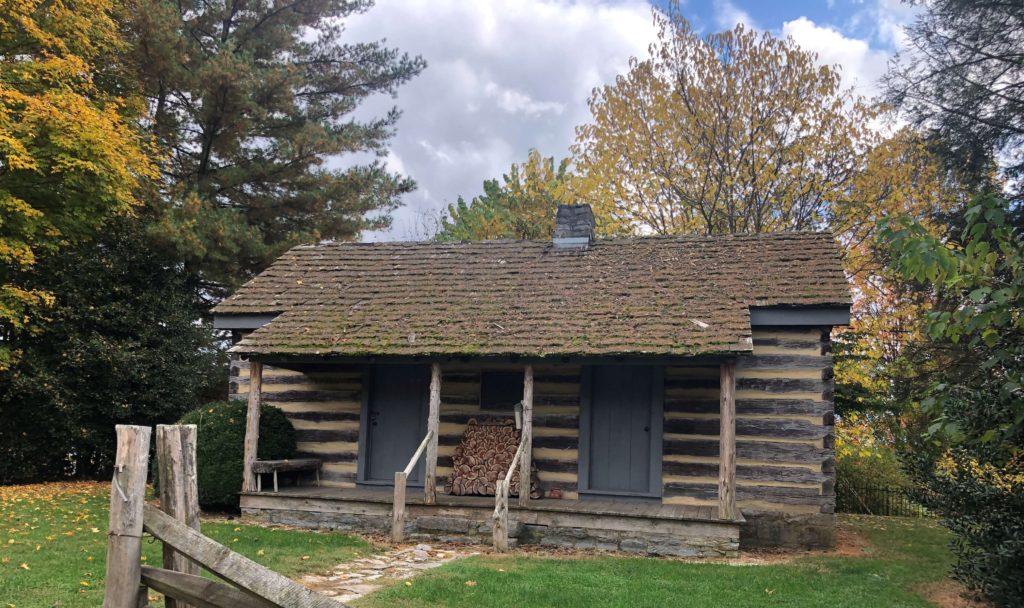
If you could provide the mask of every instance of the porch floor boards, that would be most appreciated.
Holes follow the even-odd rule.
[[[533,511],[657,519],[682,521],[737,523],[745,521],[741,514],[735,520],[719,519],[716,508],[709,506],[671,505],[652,500],[587,498],[583,499],[532,499],[524,510],[520,507],[517,499],[509,499],[509,512]],[[328,500],[341,502],[393,504],[393,489],[389,487],[334,488],[330,487],[288,487],[276,492],[243,492],[243,496]],[[459,496],[438,493],[435,506],[440,507],[483,508],[493,509],[495,502],[494,496]],[[424,505],[421,488],[411,488],[406,497],[406,505]]]

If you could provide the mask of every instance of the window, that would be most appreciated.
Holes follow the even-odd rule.
[[[481,377],[480,406],[482,410],[498,410],[512,412],[513,406],[522,400],[524,376],[522,371],[482,371]]]

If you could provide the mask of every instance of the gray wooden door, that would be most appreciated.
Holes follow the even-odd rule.
[[[581,476],[585,473],[587,479],[581,479],[581,490],[588,492],[632,496],[661,496],[661,448],[663,376],[661,367],[628,365],[590,367],[586,384],[589,389],[584,398],[584,411],[581,420],[581,449]]]
[[[426,419],[428,410],[430,369],[425,365],[403,365],[376,365],[371,368],[364,420],[366,428],[363,456],[366,460],[361,481],[368,483],[382,483],[393,484],[395,473],[404,469],[426,432]],[[407,480],[410,485],[423,485],[423,458]]]

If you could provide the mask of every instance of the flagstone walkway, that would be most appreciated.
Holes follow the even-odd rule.
[[[478,554],[472,547],[449,546],[443,549],[436,549],[429,545],[420,544],[415,546],[390,551],[385,553],[340,564],[328,574],[318,575],[307,575],[300,579],[302,584],[324,595],[330,596],[342,602],[351,601],[373,592],[390,582],[410,579],[423,571],[435,568],[453,560]]]

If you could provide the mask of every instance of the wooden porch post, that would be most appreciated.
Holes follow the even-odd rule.
[[[718,516],[722,519],[733,519],[737,516],[735,475],[736,465],[736,439],[735,422],[736,418],[735,393],[735,362],[730,360],[721,364],[720,369],[720,441],[719,462],[720,466],[718,490]]]
[[[521,458],[520,479],[519,506],[526,508],[530,499],[532,456],[532,427],[534,380],[534,369],[532,365],[526,365],[524,372],[524,381],[522,407],[523,417],[521,430],[525,448]]]
[[[250,360],[248,402],[244,443],[244,454],[243,491],[248,492],[256,491],[256,485],[253,467],[257,458],[262,384],[262,362]]]
[[[440,400],[441,402],[441,364],[434,362],[431,368],[431,377],[429,397],[428,426],[429,440],[427,445],[424,486],[424,504],[434,504],[436,500],[436,478],[438,443]]]

